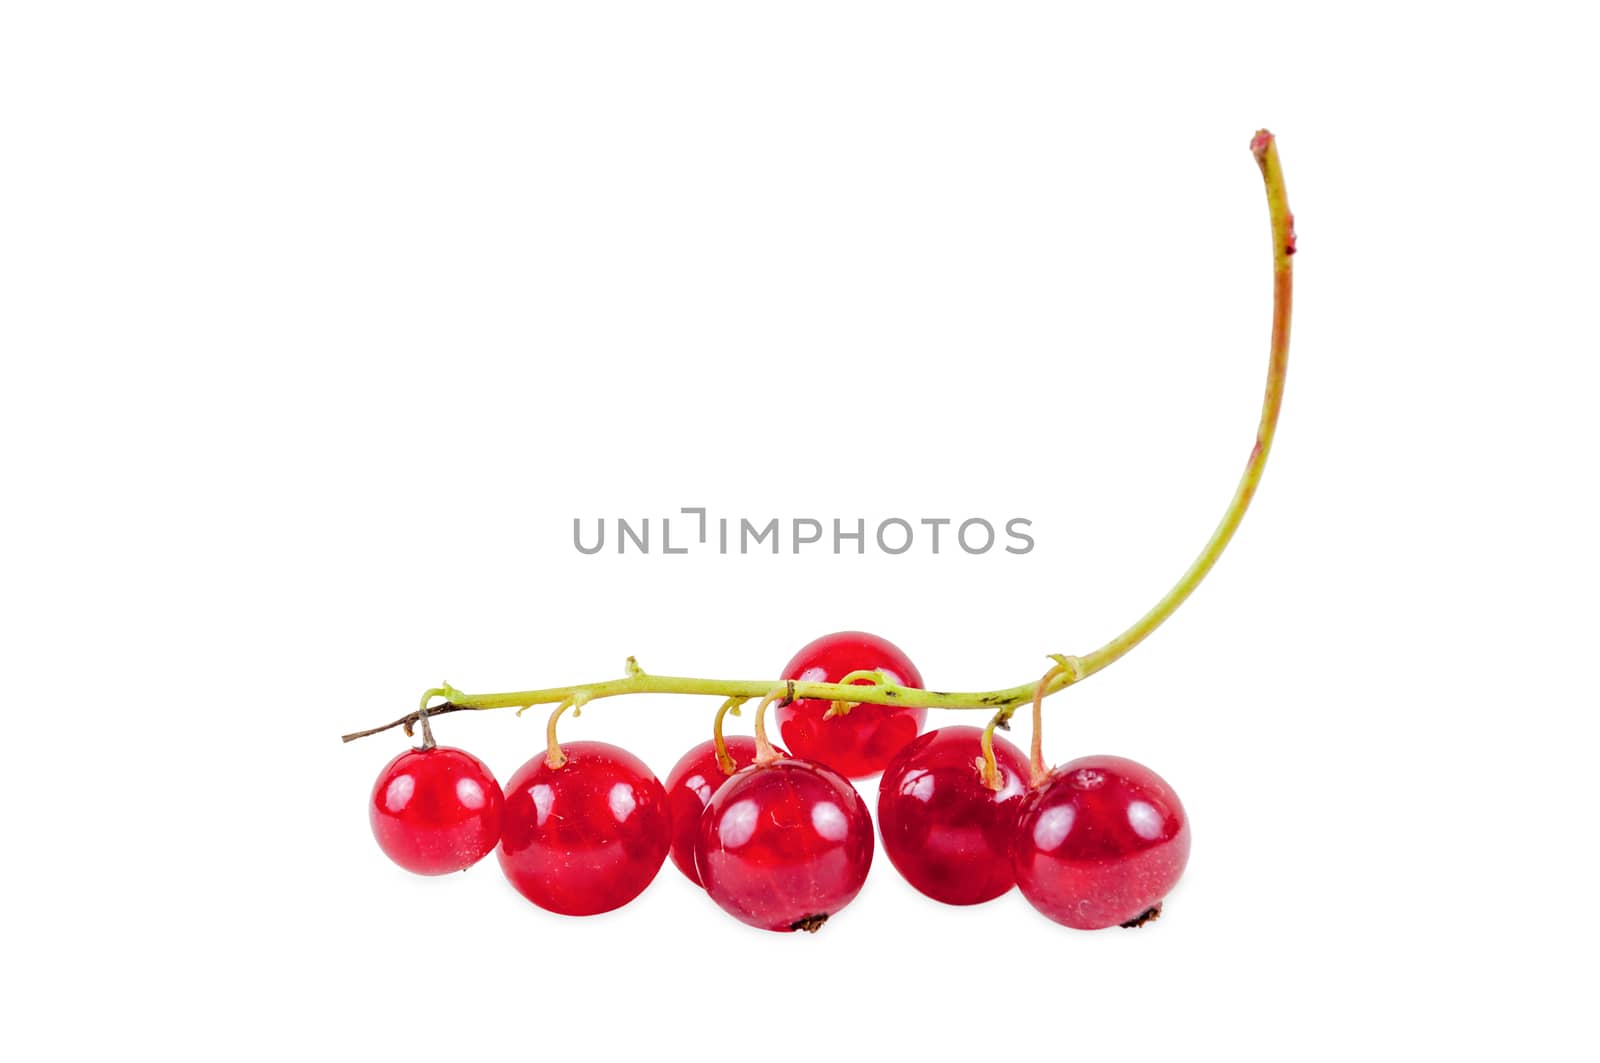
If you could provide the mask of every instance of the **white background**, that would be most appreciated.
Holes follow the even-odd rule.
[[[1240,5],[884,4],[12,4],[0,22],[0,462],[3,551],[8,1040],[31,1059],[144,1048],[174,1057],[381,1058],[1125,1058],[1578,1057],[1596,1049],[1577,1009],[1594,993],[1595,477],[1595,64],[1574,5]],[[1117,666],[1049,703],[1047,754],[1122,753],[1155,767],[1184,797],[1194,825],[1194,858],[1162,921],[1137,932],[1076,933],[1047,922],[1015,895],[969,910],[924,900],[879,856],[863,894],[817,936],[760,934],[727,918],[670,868],[629,908],[579,921],[533,909],[487,863],[442,881],[408,877],[380,856],[364,818],[372,778],[405,741],[393,734],[342,747],[338,734],[396,717],[441,678],[478,692],[619,676],[625,654],[665,674],[766,678],[817,633],[864,627],[902,644],[936,687],[979,689],[1030,681],[1054,652],[1088,652],[1153,603],[1211,531],[1250,447],[1265,364],[1270,286],[1266,209],[1247,141],[1261,124],[1277,132],[1300,232],[1297,315],[1283,426],[1255,509],[1212,578],[1169,625]],[[571,518],[662,516],[698,504],[730,517],[1030,517],[1038,546],[1029,556],[578,556]],[[598,703],[563,733],[626,744],[661,773],[708,733],[714,700],[654,697]],[[440,721],[440,740],[479,752],[503,780],[538,749],[544,720],[502,712]]]

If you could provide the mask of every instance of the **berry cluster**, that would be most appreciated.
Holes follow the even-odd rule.
[[[468,868],[498,846],[501,868],[514,887],[534,904],[558,914],[591,915],[621,907],[647,888],[667,858],[725,911],[749,925],[773,931],[814,930],[853,899],[864,884],[874,853],[873,825],[866,803],[849,780],[879,774],[878,826],[890,863],[919,891],[946,904],[967,905],[995,899],[1015,885],[1038,910],[1061,924],[1086,929],[1138,924],[1155,913],[1182,873],[1191,843],[1185,812],[1175,793],[1152,771],[1132,761],[1110,756],[1084,757],[1046,774],[1011,744],[976,727],[954,726],[921,733],[926,709],[863,703],[843,714],[829,701],[801,699],[780,703],[776,716],[788,754],[766,744],[758,715],[757,737],[705,742],[686,752],[662,784],[643,762],[605,742],[573,742],[539,755],[518,770],[503,791],[483,762],[462,750],[433,746],[405,752],[385,767],[374,787],[369,817],[379,845],[400,867],[430,876]],[[868,672],[899,688],[922,689],[922,677],[910,660],[889,641],[862,632],[839,632],[813,641],[791,659],[782,679],[826,683],[872,683],[851,673]]]
[[[383,726],[345,735],[345,741],[420,723],[425,745],[390,762],[374,786],[370,817],[380,845],[398,864],[424,875],[465,869],[496,847],[507,879],[534,904],[565,915],[595,914],[624,905],[647,887],[668,857],[732,916],[765,930],[815,930],[860,892],[874,849],[872,819],[850,780],[881,773],[877,823],[889,860],[916,889],[941,902],[962,905],[992,900],[1015,885],[1038,910],[1059,923],[1085,929],[1141,924],[1155,915],[1187,863],[1191,839],[1183,806],[1163,779],[1135,762],[1112,756],[1084,757],[1047,772],[1039,747],[1041,700],[1116,662],[1170,617],[1214,567],[1255,495],[1276,430],[1287,368],[1296,237],[1274,136],[1262,129],[1249,142],[1266,190],[1272,237],[1273,313],[1267,380],[1254,445],[1222,520],[1178,582],[1132,625],[1087,655],[1064,658],[1038,682],[983,692],[928,691],[914,665],[891,642],[859,632],[838,632],[807,645],[790,661],[778,688],[767,683],[648,675],[629,657],[627,678],[580,685],[473,696],[446,685],[426,691],[417,711]],[[685,753],[663,786],[643,763],[622,749],[599,743],[557,744],[555,728],[562,713],[597,698],[636,693],[666,693],[723,697],[713,740]],[[546,752],[522,766],[503,793],[486,767],[468,753],[434,746],[427,717],[441,713],[554,704]],[[922,734],[926,707],[995,711],[988,728],[949,727]],[[1028,759],[993,731],[1031,697],[1034,711],[1033,746]],[[763,694],[752,740],[722,738],[722,715]],[[776,713],[787,755],[766,741],[763,710],[781,697]]]

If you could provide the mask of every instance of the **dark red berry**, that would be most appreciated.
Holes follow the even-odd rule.
[[[625,905],[647,887],[662,866],[670,844],[670,815],[663,786],[638,758],[615,746],[597,742],[565,743],[566,762],[559,768],[551,768],[542,752],[519,769],[507,786],[499,860],[510,883],[536,905],[563,915],[593,915]]]
[[[1010,857],[1017,815],[1027,788],[1029,766],[1025,754],[997,734],[993,741],[999,789],[992,789],[983,780],[982,728],[953,725],[920,735],[890,763],[879,783],[878,822],[886,854],[907,881],[925,895],[948,904],[965,905],[981,903],[1004,894],[1016,883]]]
[[[710,897],[725,910],[748,925],[775,931],[814,930],[856,896],[866,879],[873,853],[872,823],[866,804],[844,776],[812,762],[790,758],[740,770],[715,792],[702,818],[696,852],[697,869]]]
[[[666,778],[665,787],[673,824],[670,856],[676,867],[696,885],[702,884],[695,866],[694,854],[701,816],[716,790],[729,778],[722,770],[717,760],[714,741],[707,740],[686,752]],[[754,764],[756,747],[753,737],[731,736],[725,739],[727,750],[734,761],[736,770]]]
[[[926,709],[858,704],[845,715],[827,717],[830,701],[803,698],[791,704],[777,706],[776,715],[784,744],[794,757],[819,762],[851,778],[864,778],[883,770],[889,761],[916,736],[925,721]],[[915,666],[897,646],[877,636],[857,631],[843,631],[820,637],[800,650],[783,670],[781,678],[810,682],[837,682],[854,670],[882,671],[889,681],[902,687],[921,688],[924,681]],[[858,685],[871,685],[870,680],[861,679]]]
[[[1056,921],[1079,929],[1096,929],[1134,922],[1158,906],[1180,877],[1190,854],[1190,833],[1184,809],[1173,790],[1153,771],[1131,760],[1112,756],[1089,756],[1058,767],[1041,787],[1026,795],[1018,819],[1013,851],[1013,864],[1021,892],[1037,909]]]
[[[500,786],[483,762],[463,750],[445,747],[408,750],[390,761],[378,776],[369,805],[369,819],[379,846],[397,865],[422,875],[439,875],[467,869],[493,849],[500,837],[503,799]]]

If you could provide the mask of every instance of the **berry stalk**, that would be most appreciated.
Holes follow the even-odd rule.
[[[1258,488],[1276,430],[1286,376],[1292,302],[1292,263],[1296,237],[1274,136],[1261,129],[1249,145],[1263,176],[1270,217],[1274,279],[1274,300],[1267,381],[1255,443],[1234,494],[1211,537],[1177,583],[1141,618],[1106,644],[1081,657],[1062,656],[1046,678],[987,692],[948,692],[916,689],[880,681],[868,686],[839,683],[784,682],[771,680],[722,680],[646,674],[630,657],[626,677],[581,685],[502,693],[466,694],[446,684],[425,692],[418,710],[389,723],[342,736],[346,742],[399,726],[409,735],[420,720],[453,712],[509,708],[525,709],[542,703],[575,708],[597,699],[634,693],[662,693],[712,696],[740,701],[768,697],[781,686],[787,699],[818,699],[836,702],[841,713],[855,703],[995,711],[991,726],[1004,726],[1019,706],[1055,693],[1107,667],[1149,636],[1188,598],[1213,567],[1233,537]],[[554,715],[551,722],[550,761],[553,768],[561,755],[553,737]]]
[[[1274,302],[1268,374],[1256,441],[1234,495],[1213,535],[1177,584],[1137,622],[1102,647],[1079,659],[1079,673],[1071,682],[1094,674],[1120,658],[1162,624],[1189,596],[1211,570],[1236,531],[1257,490],[1276,430],[1286,377],[1292,300],[1292,258],[1296,250],[1296,238],[1275,140],[1268,130],[1260,130],[1251,141],[1251,149],[1263,174],[1271,220],[1274,272]]]

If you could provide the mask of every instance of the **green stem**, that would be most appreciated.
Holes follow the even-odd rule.
[[[1250,144],[1265,179],[1272,230],[1274,270],[1274,302],[1268,374],[1256,440],[1236,490],[1217,528],[1198,556],[1173,588],[1135,624],[1100,648],[1080,658],[1081,678],[1094,674],[1123,656],[1152,633],[1186,600],[1214,566],[1238,528],[1259,485],[1276,430],[1286,377],[1292,300],[1292,257],[1295,252],[1295,236],[1275,140],[1268,131],[1260,130]]]
[[[430,695],[449,698],[447,703],[463,709],[521,708],[536,705],[558,703],[578,694],[591,701],[625,694],[652,693],[707,695],[725,698],[754,699],[764,697],[776,687],[785,687],[785,680],[726,680],[646,674],[576,686],[491,694],[468,694],[437,688]],[[1033,696],[1034,683],[989,692],[957,693],[898,687],[885,687],[794,681],[794,698],[845,702],[852,705],[864,703],[952,709],[993,708],[1026,702]]]
[[[1274,301],[1267,382],[1255,444],[1223,517],[1201,552],[1170,591],[1130,627],[1099,648],[1051,672],[1049,679],[983,692],[940,692],[885,685],[872,686],[763,680],[724,680],[649,675],[630,657],[625,678],[581,685],[492,694],[466,694],[447,686],[427,691],[421,703],[433,717],[449,711],[525,708],[542,704],[575,704],[624,694],[661,693],[715,696],[727,699],[768,698],[777,686],[785,686],[787,697],[855,704],[899,705],[946,709],[982,709],[1007,719],[1019,705],[1054,693],[1110,665],[1150,635],[1188,598],[1213,567],[1234,535],[1258,487],[1273,440],[1281,406],[1286,373],[1292,302],[1292,261],[1296,238],[1274,137],[1264,129],[1254,136],[1250,146],[1263,175],[1271,225],[1274,275]],[[414,712],[389,724],[344,736],[345,742],[401,725],[409,733],[420,712]],[[445,698],[444,704],[428,707],[433,698]],[[552,757],[559,754],[552,738]]]

